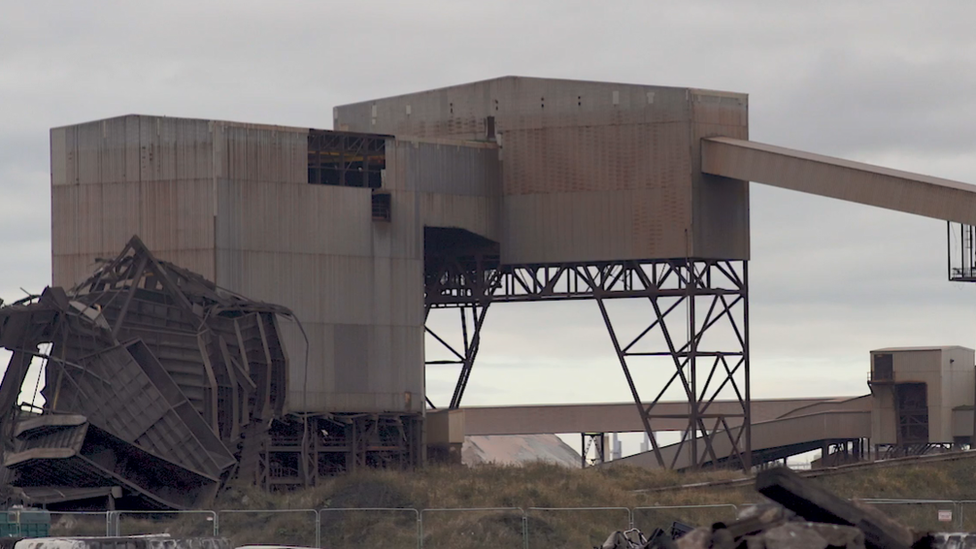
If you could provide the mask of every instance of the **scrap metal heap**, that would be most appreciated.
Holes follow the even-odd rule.
[[[40,294],[0,308],[0,345],[13,353],[0,387],[0,421],[4,483],[18,487],[29,497],[31,491],[70,490],[110,487],[122,488],[118,507],[139,509],[192,508],[209,503],[222,484],[234,476],[256,482],[266,473],[272,421],[282,417],[287,384],[287,358],[279,337],[279,317],[293,317],[285,307],[253,301],[219,288],[201,276],[156,258],[136,236],[114,260],[104,263],[91,277],[69,291],[50,286]],[[46,361],[43,407],[23,409],[17,402],[31,362],[36,356]]]

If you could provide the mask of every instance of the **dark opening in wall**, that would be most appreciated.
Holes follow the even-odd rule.
[[[893,368],[893,354],[874,354],[873,361],[873,366],[871,374],[871,381],[894,381]]]
[[[391,196],[389,192],[378,191],[374,190],[372,194],[372,219],[375,221],[391,221],[392,214],[391,209]]]
[[[385,168],[385,152],[386,136],[311,129],[308,135],[308,183],[313,184],[359,187],[378,188],[382,187],[382,172]]]

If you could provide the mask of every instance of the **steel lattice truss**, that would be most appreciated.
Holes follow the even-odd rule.
[[[429,363],[455,363],[462,366],[449,408],[459,408],[479,348],[481,331],[489,304],[496,302],[529,302],[585,299],[596,301],[659,466],[681,468],[728,462],[748,468],[751,461],[751,439],[749,415],[748,305],[747,263],[743,261],[687,259],[650,261],[623,261],[545,265],[498,265],[491,256],[450,257],[428,264],[426,286],[427,312],[435,308],[461,308],[462,346],[455,347],[428,328],[428,332],[451,353],[453,359]],[[674,388],[688,401],[688,426],[680,443],[663,449],[654,436],[656,419],[676,417],[655,414],[655,407]],[[646,324],[636,328],[616,322],[609,303],[614,300],[632,300],[647,306]],[[742,406],[736,413],[713,413],[709,408],[716,399],[734,397]],[[653,383],[642,384],[643,396],[633,373],[644,368],[653,368]],[[715,449],[718,437],[726,438],[725,450]]]

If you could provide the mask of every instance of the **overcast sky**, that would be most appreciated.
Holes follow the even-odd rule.
[[[294,2],[118,1],[64,2],[0,0],[0,296],[8,302],[23,295],[19,287],[38,292],[50,279],[49,127],[132,113],[207,118],[330,128],[333,105],[511,74],[709,88],[749,93],[751,139],[976,183],[976,4],[965,2],[592,2],[558,1]],[[868,350],[886,346],[957,344],[976,347],[976,288],[946,281],[946,228],[943,222],[754,185],[752,189],[752,240],[751,285],[753,392],[754,397],[852,395],[867,393]],[[499,305],[489,312],[481,353],[465,400],[467,404],[623,401],[630,397],[595,303],[568,303],[549,306]],[[429,393],[439,405],[449,400],[452,372],[443,367],[429,374]]]

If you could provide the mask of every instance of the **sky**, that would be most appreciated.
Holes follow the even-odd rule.
[[[393,2],[260,1],[72,2],[0,0],[0,297],[9,302],[42,289],[50,280],[49,128],[129,113],[235,120],[329,129],[334,105],[507,75],[534,76],[706,88],[749,93],[751,139],[976,184],[976,32],[976,4],[961,2],[606,1],[460,1]],[[976,287],[946,281],[946,223],[754,184],[751,188],[752,260],[750,264],[752,391],[754,398],[866,394],[869,350],[882,347],[956,344],[976,348]],[[543,305],[498,304],[488,312],[480,354],[465,397],[465,404],[500,404],[625,401],[630,395],[594,302]],[[455,371],[442,365],[428,372],[428,392],[437,405],[449,400]]]

